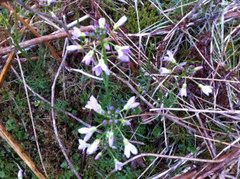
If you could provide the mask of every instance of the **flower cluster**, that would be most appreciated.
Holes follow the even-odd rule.
[[[198,86],[205,95],[209,96],[213,91],[213,87],[208,85],[198,84]],[[179,96],[183,97],[187,97],[187,86],[186,81],[182,86],[182,87],[179,92]]]
[[[79,145],[78,150],[86,150],[87,155],[90,155],[96,153],[98,149],[102,146],[103,150],[98,153],[95,157],[96,160],[100,158],[104,151],[108,147],[112,149],[121,149],[117,146],[120,145],[115,140],[117,136],[122,135],[122,143],[124,147],[124,154],[128,159],[132,154],[137,155],[138,151],[137,147],[130,142],[125,136],[122,132],[120,128],[125,125],[131,125],[130,121],[125,120],[121,112],[136,108],[141,104],[136,101],[136,97],[134,96],[129,99],[122,109],[116,109],[112,106],[108,108],[108,111],[105,111],[94,96],[91,96],[89,100],[85,106],[86,109],[92,110],[106,119],[102,123],[97,126],[85,127],[80,128],[78,131],[80,134],[85,135],[83,139],[79,139]],[[91,143],[87,143],[98,130],[98,128],[105,129],[100,135],[102,137],[98,137]],[[115,164],[115,170],[122,170],[122,164],[123,163],[119,162],[113,155]],[[119,121],[121,125],[117,125]],[[120,115],[120,119],[118,119],[119,117]]]
[[[130,60],[130,47],[128,46],[122,46],[116,45],[107,41],[107,35],[109,31],[108,25],[105,18],[101,18],[98,20],[98,24],[93,28],[95,28],[95,32],[93,33],[89,33],[81,32],[79,28],[74,27],[72,31],[71,32],[72,38],[73,40],[77,40],[80,38],[87,38],[91,39],[94,37],[98,37],[98,40],[100,40],[100,44],[89,50],[82,59],[82,63],[83,63],[88,66],[91,64],[93,65],[92,71],[96,76],[100,76],[103,71],[106,75],[110,75],[110,71],[108,67],[107,62],[108,60],[106,56],[101,53],[99,58],[97,54],[98,52],[97,48],[100,47],[102,52],[103,50],[110,51],[111,49],[115,49],[118,55],[117,58],[122,62],[129,62]],[[68,52],[79,51],[84,51],[84,43],[83,45],[76,42],[76,44],[67,46],[66,49]],[[127,21],[127,17],[123,16],[114,24],[113,28],[113,32],[120,28]],[[95,56],[99,59],[95,61]],[[89,41],[85,39],[85,41],[83,42]],[[113,47],[115,48],[111,48],[111,46]]]
[[[174,68],[172,70],[165,67],[162,67],[158,70],[160,71],[160,75],[164,76],[169,75],[173,72],[175,68],[184,66],[186,64],[185,62],[178,64],[176,60],[172,51],[168,50],[167,50],[166,54],[162,59],[163,62],[168,62],[174,65]],[[213,92],[213,88],[212,86],[200,84],[194,81],[204,94],[208,96]],[[186,81],[185,81],[179,91],[178,95],[182,97],[187,97],[187,85]],[[192,75],[203,68],[202,66],[198,66],[190,70],[189,71]]]

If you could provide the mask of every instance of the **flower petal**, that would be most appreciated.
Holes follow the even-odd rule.
[[[74,39],[78,39],[80,37],[84,37],[87,35],[83,32],[81,32],[79,28],[75,27],[73,27],[73,30],[71,34],[72,34],[73,38]]]
[[[97,139],[88,147],[87,152],[87,154],[90,155],[96,152],[100,143],[100,141],[101,140]]]
[[[78,132],[81,134],[86,134],[90,132],[91,131],[90,128],[84,127],[79,129],[78,128]]]
[[[70,45],[66,47],[66,50],[69,52],[79,50],[83,49],[82,48],[82,46],[78,45]]]
[[[128,158],[130,157],[130,151],[125,145],[124,151],[124,155]]]
[[[181,97],[185,96],[186,98],[187,94],[187,85],[185,82],[182,86],[182,87],[179,92],[179,94]]]
[[[139,102],[136,102],[132,103],[129,107],[129,109],[132,109],[138,107],[140,103]]]
[[[110,71],[107,66],[106,64],[101,64],[101,67],[103,71],[104,71],[106,75],[110,75]]]
[[[100,160],[98,159],[102,156],[102,152],[99,152],[95,157],[94,159],[96,160]]]
[[[132,144],[129,142],[128,145],[128,147],[132,154],[136,155],[138,152],[137,148]]]
[[[125,16],[123,16],[114,24],[113,29],[115,30],[121,26],[127,21],[127,17]]]
[[[127,102],[123,109],[124,110],[129,110],[129,109],[137,107],[140,103],[136,102],[135,103],[136,97],[134,96],[130,98]]]
[[[94,67],[93,67],[92,71],[95,72],[96,76],[100,76],[101,72],[102,74],[102,69],[100,65],[99,64],[97,65]]]
[[[87,133],[84,138],[85,143],[86,142],[92,137],[93,133]]]
[[[112,131],[108,131],[107,134],[108,142],[110,147],[113,148],[114,140],[114,133]]]
[[[88,145],[84,140],[79,139],[79,145],[78,149],[81,150],[83,150],[88,147],[89,143]]]
[[[211,86],[206,85],[198,84],[199,88],[203,91],[202,92],[208,96],[209,96],[210,92],[211,94],[213,90],[213,87]]]
[[[101,28],[105,28],[106,23],[106,19],[104,18],[100,18],[98,21],[99,27]]]
[[[171,73],[172,71],[164,67],[161,67],[160,70],[160,74],[162,75],[166,75]]]
[[[118,55],[118,58],[123,62],[129,62],[130,60],[129,56],[128,56],[124,54],[120,54],[122,55]]]
[[[123,165],[124,164],[116,159],[114,159],[115,165],[115,170],[118,171],[122,170]]]
[[[82,62],[82,63],[86,63],[84,64],[89,65],[93,60],[93,56],[94,52],[92,50],[90,51],[83,57]]]

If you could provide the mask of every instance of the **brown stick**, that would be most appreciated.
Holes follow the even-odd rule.
[[[2,86],[3,82],[8,70],[9,69],[14,58],[14,56],[15,52],[11,52],[8,57],[6,62],[1,72],[0,77],[0,88]]]
[[[1,87],[4,81],[4,79],[11,65],[13,60],[14,60],[14,56],[15,52],[14,51],[10,53],[1,72],[0,77],[0,87]],[[25,28],[21,29],[20,33],[22,34],[24,32]]]
[[[212,163],[204,164],[204,165],[197,168],[193,170],[180,175],[176,177],[173,178],[176,179],[190,179],[194,178],[198,179],[202,179],[206,178],[212,174],[215,174],[221,172],[223,168],[228,166],[230,163],[239,158],[240,152],[239,148],[236,148],[234,149],[228,153],[225,154],[217,158],[217,160],[223,160],[222,162],[218,163]]]
[[[5,129],[1,122],[0,125],[0,135],[14,150],[19,156],[27,165],[32,171],[39,179],[46,179],[46,178],[41,172],[29,156],[24,150],[11,136]]]
[[[65,32],[59,32],[59,33],[47,35],[31,39],[32,40],[29,40],[19,43],[20,48],[24,48],[41,43],[44,43],[52,40],[61,39],[66,37],[69,35]],[[0,48],[0,55],[3,55],[8,53],[14,50],[16,48],[12,46],[10,48],[10,46],[8,47]],[[86,26],[88,27],[83,27],[79,29],[82,31],[82,32],[91,30],[92,32],[92,26]],[[71,30],[68,32],[72,32]]]

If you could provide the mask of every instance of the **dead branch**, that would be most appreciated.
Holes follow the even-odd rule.
[[[19,43],[19,47],[21,48],[25,48],[31,46],[46,42],[47,42],[58,39],[62,39],[68,36],[69,35],[65,32],[60,32],[58,33],[52,34],[39,37]],[[14,50],[16,50],[14,46],[10,46],[8,47],[0,48],[0,55],[3,55],[8,53]],[[82,27],[79,29],[83,32],[89,31],[93,31],[93,27],[91,26],[85,26],[87,27]],[[71,33],[72,31],[70,30],[69,32]]]
[[[46,179],[46,177],[42,173],[35,163],[34,163],[27,153],[17,141],[14,140],[11,136],[5,129],[2,123],[0,123],[0,135],[11,147],[26,164],[39,179]]]
[[[219,163],[212,163],[204,164],[204,165],[193,170],[185,173],[176,177],[173,178],[175,179],[193,179],[191,178],[199,179],[203,179],[208,177],[213,174],[220,173],[224,167],[228,166],[231,163],[239,158],[240,154],[240,149],[238,148],[236,148],[231,151],[217,158],[216,160],[223,160]]]

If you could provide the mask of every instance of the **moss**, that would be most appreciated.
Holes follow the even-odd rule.
[[[150,26],[160,20],[161,16],[156,9],[153,9],[149,3],[146,3],[143,7],[139,7],[138,10],[139,22],[140,28],[141,30]],[[134,7],[130,7],[126,13],[128,17],[128,22],[126,25],[126,27],[130,33],[137,33],[138,31],[138,26],[137,15],[136,11]]]

